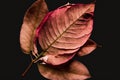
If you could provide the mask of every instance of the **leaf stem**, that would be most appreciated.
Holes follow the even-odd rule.
[[[33,63],[33,59],[27,68],[22,74],[23,78],[25,75],[31,67],[34,62]]]
[[[40,60],[38,59],[45,54],[44,53],[46,52],[42,51],[37,58],[33,59],[33,63],[35,63]]]
[[[41,52],[39,56],[37,58],[33,59],[30,53],[30,56],[32,61],[31,62],[29,65],[22,74],[23,78],[25,76],[28,71],[31,67],[34,62],[35,64],[44,53],[44,52],[45,51]]]

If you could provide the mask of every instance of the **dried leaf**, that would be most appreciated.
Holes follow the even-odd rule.
[[[90,78],[90,75],[88,69],[81,63],[77,61],[73,61],[69,63],[68,63],[65,65],[61,67],[62,66],[58,67],[55,67],[54,65],[54,67],[49,65],[43,64],[38,64],[38,68],[40,73],[46,78],[50,80],[84,80]]]
[[[89,39],[80,49],[77,54],[80,56],[84,56],[89,54],[98,47],[97,46],[97,45],[93,40]]]
[[[31,50],[32,52],[33,49],[33,43],[35,35],[35,31],[36,29],[39,25],[42,20],[46,14],[47,14],[48,10],[47,6],[44,0],[38,0],[34,2],[27,11],[24,17],[24,20],[21,28],[20,35],[20,45],[24,53],[29,54]]]
[[[49,13],[48,14],[41,23],[39,27],[37,28],[37,32],[36,32],[38,36],[39,42],[43,50],[42,55],[43,53],[45,58],[42,58],[43,61],[49,64],[56,65],[62,64],[70,60],[75,54],[75,52],[79,50],[81,46],[83,46],[89,38],[91,34],[93,26],[94,6],[94,4],[70,4],[72,5],[67,5],[59,8]],[[46,59],[47,56],[47,61]]]

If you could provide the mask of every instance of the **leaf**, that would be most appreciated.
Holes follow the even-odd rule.
[[[80,49],[77,54],[80,56],[84,56],[89,54],[98,47],[97,46],[97,45],[93,40],[89,39]]]
[[[39,25],[42,20],[46,14],[47,14],[48,10],[47,6],[44,0],[38,0],[34,2],[29,8],[26,12],[24,18],[20,33],[20,43],[21,49],[22,49],[24,53],[29,54],[31,50],[32,52],[33,49],[33,45],[34,47],[33,43],[35,35],[35,31],[36,29]]]
[[[64,63],[70,60],[75,54],[75,52],[79,50],[81,46],[83,46],[89,38],[91,34],[93,26],[94,6],[94,4],[72,4],[62,7],[59,8],[49,13],[48,12],[48,16],[44,18],[40,25],[37,29],[38,39],[41,46],[43,50],[42,54],[45,56],[40,60],[42,60],[46,63],[54,65],[59,65]],[[47,57],[47,61],[46,59]]]
[[[87,68],[81,63],[77,61],[73,61],[71,62],[70,62],[65,65],[61,67],[62,66],[58,67],[55,67],[54,65],[54,67],[49,65],[43,64],[38,64],[38,67],[39,71],[41,74],[42,75],[46,78],[50,80],[85,80],[91,77]]]

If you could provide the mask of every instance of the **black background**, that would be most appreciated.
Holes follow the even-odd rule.
[[[119,65],[120,61],[118,53],[119,54],[120,53],[119,48],[119,22],[119,3],[114,0],[112,2],[112,0],[108,2],[104,0],[97,0],[96,3],[95,13],[94,22],[94,28],[91,38],[99,44],[102,45],[102,48],[98,48],[89,55],[84,57],[82,57],[81,62],[85,64],[88,68],[92,76],[93,77],[89,80],[119,80]],[[2,80],[7,80],[11,78],[11,80],[46,80],[38,72],[36,64],[34,64],[28,72],[25,77],[21,77],[22,72],[24,71],[30,62],[30,57],[27,55],[26,55],[21,51],[19,43],[19,34],[23,19],[25,13],[28,8],[35,0],[12,0],[14,1],[9,1],[1,2],[0,9],[1,10],[0,15],[1,20],[0,23],[1,24],[0,27],[1,45],[0,43],[1,46],[0,51],[1,49],[0,56],[0,77],[4,79]],[[46,0],[49,10],[53,10],[60,6],[61,6],[67,3],[67,2],[76,3],[80,2],[83,3],[87,3],[93,1],[91,0]]]

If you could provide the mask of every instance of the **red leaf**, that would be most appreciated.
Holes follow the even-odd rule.
[[[42,55],[43,53],[44,57],[40,59],[49,64],[55,65],[59,65],[64,63],[70,60],[75,54],[75,52],[79,50],[81,46],[83,46],[89,38],[91,34],[93,26],[94,6],[94,4],[70,4],[72,5],[67,5],[63,7],[61,7],[49,13],[48,14],[41,23],[39,27],[37,29],[37,33],[36,31],[39,41],[39,42],[43,50]]]

